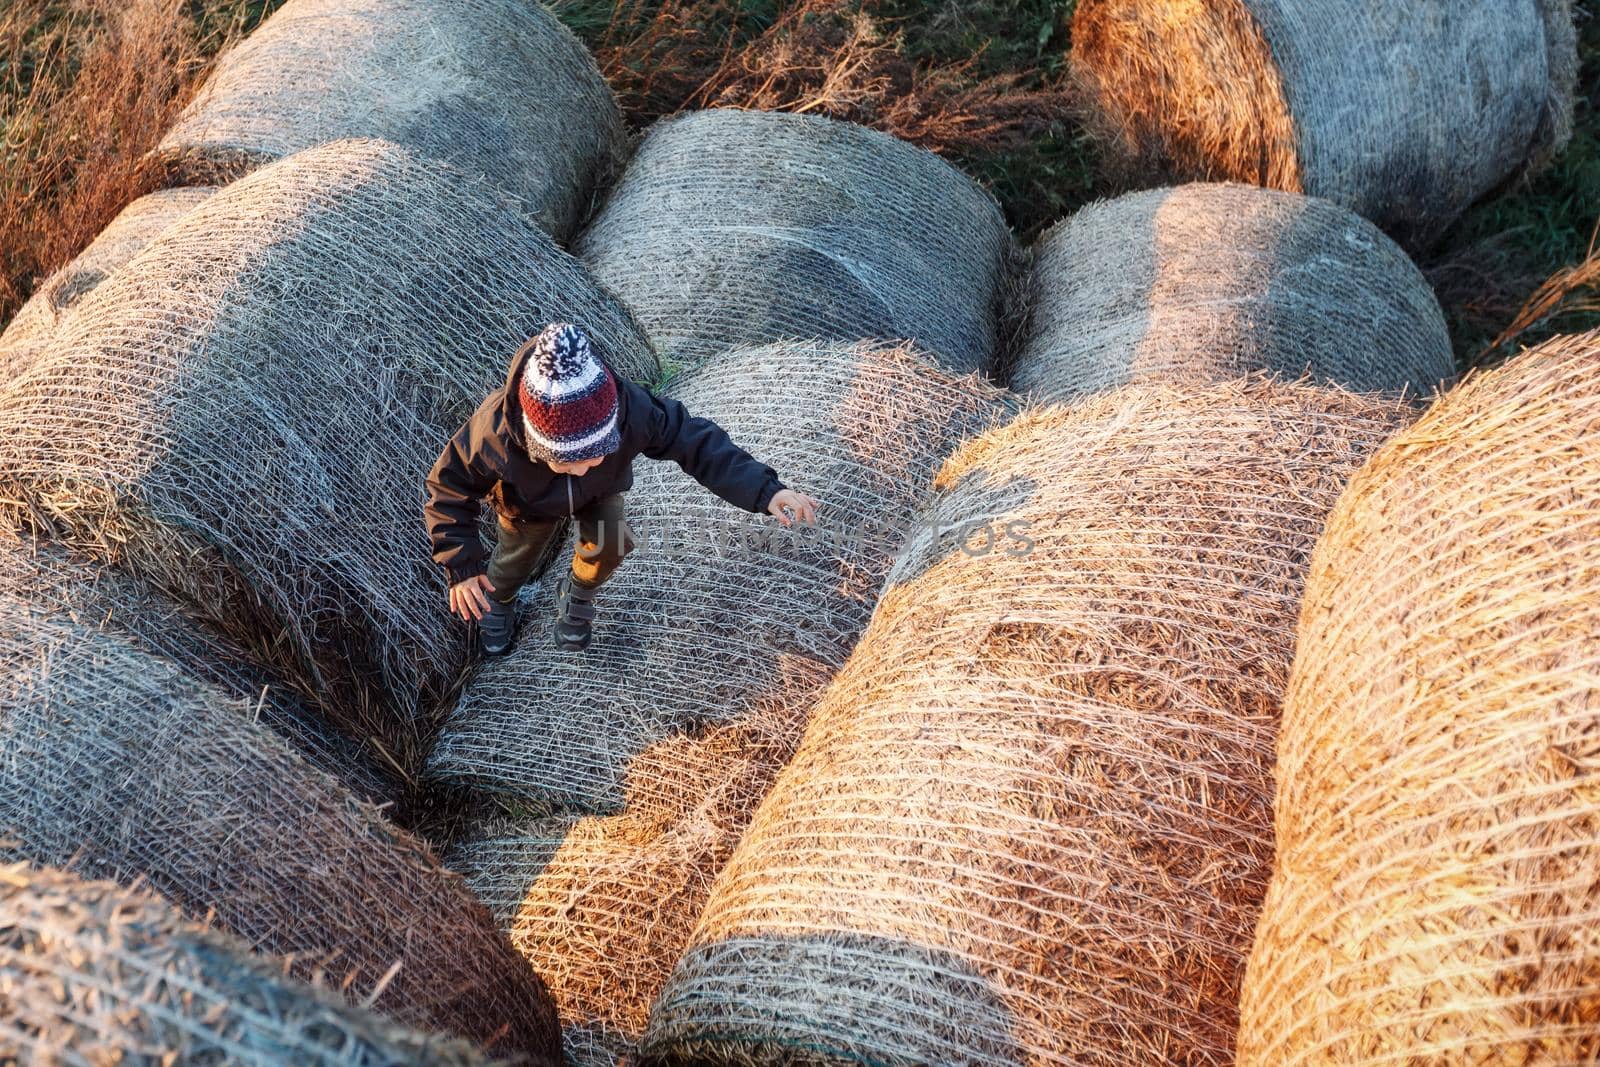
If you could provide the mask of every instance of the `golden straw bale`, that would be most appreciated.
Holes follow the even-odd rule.
[[[1556,339],[1455,390],[1373,458],[1342,497],[1314,557],[1279,745],[1277,864],[1261,919],[1243,996],[1239,1057],[1245,1064],[1565,1064],[1600,1060],[1600,456],[1600,331]]]
[[[1395,401],[1255,378],[1201,388],[1142,384],[1066,407],[1037,408],[955,453],[941,472],[929,530],[910,544],[862,640],[813,713],[800,747],[745,833],[653,1013],[642,1050],[671,1062],[753,1063],[1222,1064],[1231,1058],[1238,980],[1271,856],[1270,766],[1279,698],[1287,677],[1304,566],[1324,517],[1348,475],[1410,412]]]
[[[1427,245],[1471,203],[1507,179],[1545,161],[1570,138],[1578,63],[1570,0],[1347,0],[1081,0],[1072,17],[1072,66],[1089,122],[1125,167],[1171,179],[1230,179],[1323,197],[1368,217],[1407,245]]]

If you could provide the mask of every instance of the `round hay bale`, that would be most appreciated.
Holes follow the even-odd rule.
[[[836,340],[912,338],[950,369],[980,370],[994,359],[997,308],[1012,242],[994,198],[964,173],[933,154],[875,130],[813,116],[718,109],[663,120],[652,127],[605,206],[574,246],[599,279],[624,298],[667,359],[687,366],[729,348],[798,338]]]
[[[134,200],[117,215],[82,253],[48,277],[22,306],[0,336],[0,348],[13,350],[25,339],[50,338],[73,306],[143,249],[154,238],[214,194],[217,189],[203,186],[158,191]]]
[[[174,184],[233,180],[262,163],[339,139],[370,137],[400,143],[426,158],[444,160],[507,191],[553,236],[564,241],[585,213],[596,185],[608,181],[627,155],[627,132],[614,98],[586,48],[543,4],[514,0],[290,0],[228,53],[155,151]]]
[[[606,816],[557,815],[480,825],[445,858],[489,906],[514,945],[547,982],[565,1024],[567,1057],[585,1062],[629,1052],[644,1029],[650,1007],[689,940],[714,877],[728,860],[756,809],[798,741],[810,703],[774,701],[735,721],[658,741],[630,763],[625,812]]]
[[[1510,0],[1492,5],[1463,0],[1360,0],[1332,5],[1321,0],[1191,0],[1178,6],[1151,0],[1082,0],[1073,15],[1071,64],[1091,116],[1112,154],[1132,169],[1183,179],[1231,179],[1330,199],[1374,221],[1408,246],[1426,246],[1473,201],[1563,146],[1570,135],[1577,59],[1570,0]]]
[[[732,508],[670,462],[640,463],[626,516],[639,548],[598,594],[595,644],[581,657],[554,647],[549,604],[563,567],[554,567],[534,593],[516,653],[486,664],[467,683],[428,760],[432,778],[587,811],[613,812],[623,805],[629,761],[654,743],[699,726],[736,719],[763,700],[807,700],[845,659],[871,612],[878,588],[942,454],[1001,415],[1004,394],[971,375],[958,378],[932,368],[912,350],[895,344],[784,343],[722,354],[675,383],[671,391],[695,415],[711,419],[782,478],[822,500],[824,526],[786,530],[773,519]]]
[[[335,143],[285,159],[227,187],[171,228],[81,303],[56,340],[0,393],[0,510],[137,573],[229,632],[317,701],[346,734],[378,746],[407,773],[416,769],[432,706],[454,681],[466,657],[465,633],[450,618],[420,516],[423,481],[443,444],[502,376],[515,348],[552,318],[582,322],[620,374],[654,376],[654,354],[625,311],[544,233],[459,173],[381,141]]]
[[[163,660],[113,636],[0,598],[0,838],[14,857],[123,882],[139,877],[194,918],[208,917],[265,953],[289,957],[292,972],[307,978],[326,972],[334,984],[403,1023],[468,1037],[501,1052],[550,1056],[560,1040],[553,1007],[538,977],[514,952],[458,876],[441,868],[427,848],[298,758],[281,739],[252,721],[246,708]]]
[[[964,446],[942,468],[928,531],[909,544],[862,640],[813,713],[803,739],[714,887],[694,936],[656,1005],[642,1051],[670,1062],[753,1063],[1222,1064],[1231,1060],[1239,976],[1271,856],[1271,740],[1290,661],[1303,569],[1324,517],[1347,476],[1408,413],[1392,400],[1259,379],[1203,387],[1135,386],[1070,407],[1041,407]]]
[[[254,955],[243,942],[188,921],[158,896],[105,882],[85,881],[64,872],[18,865],[0,868],[0,1058],[9,1063],[53,1063],[314,1065],[318,1067],[389,1067],[402,1064],[480,1065],[489,1061],[465,1042],[403,1029],[344,1002],[327,990],[285,978],[282,964]]]
[[[379,805],[399,801],[403,790],[392,769],[378,765],[374,755],[331,729],[323,717],[310,711],[289,689],[252,661],[248,653],[215,629],[201,624],[182,612],[171,599],[120,572],[60,548],[0,528],[0,597],[115,635],[142,650],[164,658],[233,699],[229,706],[241,708],[289,742],[308,763],[333,777],[362,799]]]
[[[1314,557],[1278,750],[1278,860],[1257,932],[1241,1008],[1240,1061],[1256,1065],[1419,1063],[1492,1064],[1592,1063],[1600,1058],[1600,729],[1600,331],[1558,338],[1458,388],[1374,457],[1340,500]]]
[[[1045,400],[1061,402],[1135,381],[1214,381],[1267,371],[1293,381],[1305,375],[1356,390],[1430,393],[1453,374],[1453,352],[1439,303],[1421,273],[1399,248],[1370,223],[1332,204],[1304,196],[1232,184],[1196,184],[1141,192],[1089,205],[1051,229],[1037,244],[1028,289],[1029,327],[1011,368],[1011,386]]]

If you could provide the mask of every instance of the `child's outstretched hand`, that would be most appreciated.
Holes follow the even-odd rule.
[[[790,526],[796,520],[808,525],[813,525],[816,521],[816,514],[819,504],[814,498],[790,489],[783,489],[773,496],[768,507],[769,513],[778,518],[783,525]]]
[[[489,604],[484,591],[494,592],[494,587],[485,575],[479,575],[450,586],[448,593],[450,610],[464,620],[480,620],[489,610]]]

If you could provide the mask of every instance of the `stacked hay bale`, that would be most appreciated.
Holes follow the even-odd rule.
[[[121,573],[60,548],[0,529],[0,599],[68,617],[79,624],[114,634],[142,650],[170,660],[201,681],[216,687],[257,721],[262,722],[288,741],[304,759],[364,800],[379,804],[399,801],[403,790],[392,768],[378,765],[377,757],[331,729],[323,718],[310,710],[280,682],[251,662],[246,652],[215,629],[200,624],[182,612],[172,600]]]
[[[27,343],[52,336],[73,306],[143,249],[149,242],[216,192],[215,188],[205,186],[157,191],[136,200],[123,209],[81,254],[47,278],[19,310],[0,336],[0,362]]]
[[[16,865],[0,868],[0,1058],[9,1063],[183,1063],[304,1064],[319,1067],[384,1067],[407,1064],[479,1065],[488,1061],[468,1043],[399,1028],[364,1010],[349,1007],[328,991],[285,978],[280,964],[255,956],[244,943],[189,922],[158,897],[107,883],[84,881],[62,872]]]
[[[1240,1057],[1242,1064],[1577,1063],[1600,1059],[1600,882],[1600,479],[1600,332],[1556,339],[1459,388],[1373,458],[1341,499],[1314,557],[1279,747],[1277,863],[1252,953],[1242,1007]]]
[[[694,414],[712,419],[792,485],[822,497],[822,529],[792,536],[769,519],[736,512],[668,463],[641,465],[628,516],[641,547],[602,591],[595,644],[582,658],[552,648],[543,591],[515,655],[486,667],[470,681],[429,765],[441,777],[607,814],[582,817],[558,810],[541,819],[478,827],[450,859],[507,925],[514,943],[549,981],[565,1021],[625,1042],[639,1034],[652,999],[688,938],[710,884],[798,737],[814,697],[848,655],[941,456],[1003,415],[1002,394],[973,376],[956,378],[930,367],[912,350],[898,345],[796,343],[727,352],[676,383],[673,392]]]
[[[1011,251],[1009,230],[993,198],[968,176],[927,151],[866,128],[812,116],[713,109],[662,121],[652,128],[604,208],[576,243],[577,254],[631,307],[667,359],[687,366],[728,348],[792,339],[911,338],[954,370],[979,370],[993,359],[996,341],[996,309]]]
[[[1304,565],[1325,514],[1348,474],[1408,414],[1397,402],[1263,379],[1202,387],[1134,386],[1069,407],[1041,407],[968,444],[943,467],[928,531],[909,546],[861,642],[812,715],[803,740],[719,878],[692,940],[655,1007],[643,1051],[669,1062],[835,1062],[1032,1064],[1227,1063],[1231,1056],[1239,977],[1271,852],[1270,768],[1277,707],[1287,675]]]
[[[558,1039],[554,1010],[540,980],[512,950],[459,878],[438,866],[429,850],[297,757],[284,742],[252,720],[248,709],[170,663],[114,636],[8,599],[0,599],[0,839],[11,856],[96,877],[143,880],[194,917],[210,917],[263,952],[288,957],[292,972],[311,979],[323,974],[355,1000],[365,1000],[403,1023],[464,1036],[505,1054],[549,1055]]]
[[[1427,245],[1471,203],[1506,179],[1557,152],[1570,136],[1578,61],[1570,0],[1512,0],[1488,6],[1463,0],[1362,0],[1334,5],[1315,0],[1197,0],[1177,6],[1150,0],[1082,0],[1072,18],[1072,67],[1111,151],[1136,169],[1179,178],[1231,179],[1324,197],[1367,217],[1408,245]]]
[[[351,736],[378,744],[402,769],[415,769],[430,704],[452,683],[465,657],[465,634],[451,624],[420,519],[421,484],[443,443],[503,374],[511,352],[549,318],[581,321],[621,374],[654,376],[654,355],[626,312],[540,230],[461,175],[382,141],[335,143],[282,160],[224,189],[169,230],[80,304],[58,338],[0,391],[0,510],[136,573],[219,625],[308,692]]]
[[[607,181],[626,156],[627,138],[623,117],[585,46],[542,5],[513,0],[291,0],[224,57],[155,153],[176,185],[231,180],[261,164],[335,140],[372,136],[404,145],[422,156],[449,162],[470,175],[482,175],[519,200],[523,208],[560,241],[567,237],[585,212],[595,185]]]
[[[1305,375],[1358,390],[1409,390],[1413,395],[1430,393],[1454,372],[1450,342],[1438,301],[1419,270],[1394,243],[1367,221],[1326,201],[1248,186],[1200,183],[1141,192],[1089,205],[1054,227],[1039,240],[1027,289],[1028,326],[1009,373],[1012,387],[1050,401],[1068,400],[1140,380],[1213,382],[1265,371],[1293,380]]]

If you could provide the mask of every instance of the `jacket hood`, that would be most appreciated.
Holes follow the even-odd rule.
[[[512,445],[521,450],[527,450],[521,423],[517,384],[530,357],[538,335],[522,343],[511,361],[501,392],[500,411],[504,432]]]

